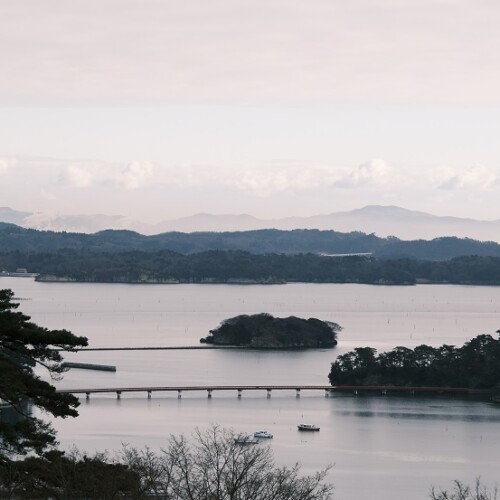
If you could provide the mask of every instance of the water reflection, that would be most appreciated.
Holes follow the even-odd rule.
[[[489,422],[500,423],[500,405],[475,397],[465,399],[448,397],[443,399],[437,396],[429,398],[417,396],[408,397],[368,396],[364,395],[355,397],[349,396],[336,396],[336,399],[345,398],[351,400],[354,408],[349,410],[341,409],[331,411],[343,416],[353,416],[367,418],[401,419],[454,421],[473,422]],[[442,402],[436,405],[436,399]]]
[[[478,415],[464,414],[460,415],[448,413],[444,413],[440,414],[436,413],[410,412],[396,412],[392,411],[388,412],[378,411],[368,411],[359,410],[355,411],[339,411],[335,413],[344,416],[353,416],[369,418],[377,417],[378,418],[401,419],[428,420],[438,420],[449,421],[451,420],[469,422],[500,422],[500,416],[488,415]]]

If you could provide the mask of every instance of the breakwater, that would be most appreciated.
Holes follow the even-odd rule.
[[[116,366],[112,365],[107,365],[90,363],[72,362],[65,362],[62,364],[64,368],[72,368],[92,370],[116,372]]]

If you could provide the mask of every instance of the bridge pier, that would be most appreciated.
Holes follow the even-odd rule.
[[[296,398],[300,398],[300,394],[301,390],[298,388],[296,388]]]
[[[86,393],[86,400],[89,400],[90,398],[90,392],[86,392],[85,395]]]
[[[151,399],[152,395],[152,391],[150,390],[148,390],[147,393],[147,398],[150,399]]]
[[[182,390],[178,390],[177,393],[178,391],[178,399],[181,399],[182,395]]]
[[[326,398],[330,397],[331,393],[331,390],[327,389],[325,391],[325,397],[328,397]]]
[[[121,399],[121,391],[117,391],[116,394],[118,400]]]
[[[237,389],[237,397],[240,398],[241,398],[242,394],[242,389]]]
[[[212,398],[212,389],[207,389],[207,394],[208,398]]]
[[[271,398],[271,394],[272,390],[268,388],[267,391],[267,398]]]

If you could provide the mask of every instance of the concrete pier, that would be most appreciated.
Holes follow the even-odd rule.
[[[69,362],[63,362],[62,365],[65,368],[72,369],[70,368],[82,369],[102,371],[107,371],[116,372],[116,365],[107,365],[91,363]]]

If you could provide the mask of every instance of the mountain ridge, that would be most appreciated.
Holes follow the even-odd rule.
[[[0,222],[0,254],[5,256],[10,253],[39,254],[52,254],[65,251],[88,252],[96,254],[138,252],[169,252],[185,255],[206,252],[245,252],[255,255],[282,255],[314,254],[322,256],[369,255],[378,258],[408,258],[428,260],[445,260],[463,256],[485,256],[500,257],[500,244],[493,242],[483,242],[469,238],[443,237],[430,240],[402,240],[395,237],[381,238],[372,233],[368,234],[358,231],[345,233],[332,230],[302,229],[287,230],[265,229],[248,231],[204,232],[187,233],[177,232],[168,232],[148,236],[129,230],[104,230],[92,234],[43,231],[21,227],[13,224]],[[4,270],[12,271],[8,266]]]
[[[277,229],[282,230],[305,229],[333,230],[343,232],[353,232],[358,231],[383,237],[394,236],[404,240],[429,239],[446,236],[500,242],[500,219],[492,220],[481,220],[448,216],[440,216],[391,205],[368,205],[357,209],[303,217],[294,216],[271,219],[261,219],[248,214],[212,214],[204,212],[151,224],[143,223],[121,215],[91,214],[62,215],[50,213],[34,213],[16,210],[6,207],[0,207],[0,222],[12,223],[25,228],[60,232],[64,231],[90,234],[108,229],[123,230],[130,230],[146,235],[153,235],[176,231],[185,233],[200,232],[245,231],[264,229]]]

